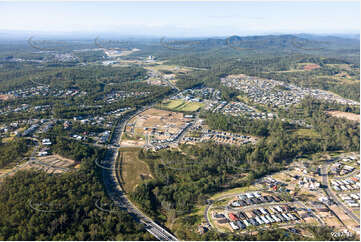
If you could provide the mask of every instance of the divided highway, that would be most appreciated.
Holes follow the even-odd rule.
[[[150,105],[139,110],[125,119],[120,121],[114,132],[111,146],[108,147],[111,152],[111,156],[107,164],[102,164],[107,167],[103,171],[103,178],[106,190],[110,198],[122,209],[126,210],[136,221],[144,224],[146,230],[159,240],[164,241],[174,241],[178,240],[176,237],[156,223],[150,218],[136,208],[126,196],[120,184],[120,179],[117,175],[117,170],[120,166],[117,164],[118,154],[118,148],[115,148],[116,145],[120,143],[122,135],[129,120],[140,113],[152,107]]]

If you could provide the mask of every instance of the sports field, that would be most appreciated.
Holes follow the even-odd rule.
[[[169,100],[171,101],[166,101],[161,104],[161,108],[163,108],[174,111],[175,111],[194,112],[199,110],[200,108],[204,106],[204,104],[199,102],[190,102],[182,100]]]

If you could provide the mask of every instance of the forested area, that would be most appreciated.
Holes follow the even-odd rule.
[[[131,216],[124,211],[117,210],[113,205],[111,212],[107,212],[111,203],[105,194],[101,179],[101,174],[94,164],[94,159],[102,157],[104,151],[93,148],[81,158],[81,167],[79,171],[57,175],[49,175],[43,172],[27,171],[18,172],[12,177],[5,180],[0,187],[0,240],[154,240],[152,236],[144,230],[142,224],[136,223]],[[103,211],[99,207],[107,208]]]
[[[284,129],[289,129],[294,127],[286,122],[283,122],[278,119],[270,120],[252,119],[247,117],[239,116],[236,117],[217,113],[208,113],[201,116],[205,118],[210,129],[217,130],[232,131],[230,132],[249,134],[259,136],[266,136],[270,135],[270,130],[276,130],[278,127]]]
[[[281,163],[271,163],[260,160],[254,160],[258,154],[251,145],[246,145],[241,147],[223,146],[210,143],[195,145],[183,145],[180,151],[163,150],[158,152],[145,151],[140,151],[139,158],[144,159],[150,166],[154,179],[136,187],[135,191],[130,194],[131,199],[141,206],[144,211],[160,222],[174,222],[176,218],[188,215],[193,212],[196,206],[205,204],[209,195],[227,189],[251,184],[254,180],[268,173],[280,170],[283,167]],[[184,227],[175,233],[184,239]],[[198,222],[198,218],[192,221],[192,225]],[[185,222],[182,226],[190,222]]]
[[[32,141],[22,138],[15,138],[9,142],[5,143],[2,143],[0,139],[0,169],[6,167],[9,163],[19,162],[31,148],[33,145]]]
[[[255,160],[266,162],[280,161],[304,154],[316,152],[320,149],[320,138],[316,137],[311,137],[313,138],[296,136],[291,132],[298,127],[287,122],[283,122],[278,119],[272,120],[256,120],[245,117],[232,117],[220,114],[208,114],[206,119],[207,123],[211,129],[215,129],[227,131],[244,133],[250,135],[263,136],[255,146],[255,149],[253,153]]]
[[[307,99],[302,102],[300,108],[303,110],[306,117],[310,117],[313,128],[315,130],[319,133],[322,138],[320,143],[323,151],[332,150],[359,151],[360,147],[360,123],[334,117],[329,116],[325,111],[324,106],[319,101],[311,99]]]
[[[5,69],[0,73],[0,87],[2,91],[6,91],[17,88],[22,88],[41,84],[46,85],[50,85],[51,88],[63,88],[76,87],[86,91],[92,92],[95,85],[101,83],[101,84],[126,82],[140,80],[144,79],[146,75],[145,69],[138,67],[124,67],[94,66],[62,67],[46,67],[36,68],[36,66],[31,66],[19,63],[16,63],[21,69],[9,66],[9,70]]]
[[[86,145],[78,141],[67,138],[60,136],[53,137],[51,136],[54,143],[51,147],[52,152],[73,160],[79,162],[85,157],[94,155],[94,150],[88,145]]]

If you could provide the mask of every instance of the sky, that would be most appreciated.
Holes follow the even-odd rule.
[[[216,36],[262,34],[303,33],[359,33],[360,25],[360,2],[354,2],[133,2],[27,2],[0,2],[0,30],[25,31],[34,32],[38,31],[47,32],[78,32],[97,33],[110,32],[129,35],[158,36],[177,36],[181,37],[200,36]]]

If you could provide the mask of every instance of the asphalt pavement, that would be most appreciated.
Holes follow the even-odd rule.
[[[360,225],[360,221],[358,217],[348,208],[341,202],[340,201],[335,194],[330,188],[328,185],[328,166],[329,164],[325,162],[322,166],[321,171],[322,180],[322,184],[329,198],[331,198],[336,204],[338,206],[344,211],[346,215],[347,215],[352,219],[359,225]]]

